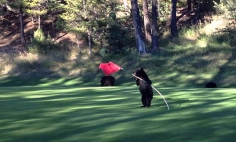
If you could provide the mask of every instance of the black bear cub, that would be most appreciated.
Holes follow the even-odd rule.
[[[217,87],[216,83],[212,82],[208,82],[205,86],[205,88],[217,88]]]
[[[136,77],[136,82],[137,86],[139,86],[140,93],[142,94],[141,100],[143,105],[143,107],[149,107],[151,106],[151,102],[153,98],[153,94],[152,85],[151,87],[152,82],[148,77],[146,73],[143,68],[141,68],[137,70],[134,73],[134,75],[142,79],[143,80],[141,80],[137,78]]]
[[[101,79],[101,86],[114,86],[115,82],[115,78],[112,76],[103,76]]]

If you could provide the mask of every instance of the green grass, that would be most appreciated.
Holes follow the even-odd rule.
[[[156,141],[165,142],[231,142],[235,141],[236,116],[235,115],[236,99],[235,95],[236,89],[226,89],[220,88],[216,89],[196,88],[189,89],[187,88],[156,88],[163,94],[169,105],[171,110],[169,112],[161,97],[155,91],[155,94],[151,108],[141,108],[140,94],[136,86],[125,87],[123,86],[109,88],[105,87],[5,87],[0,88],[0,141],[5,142],[35,142],[39,141],[48,142],[125,142],[158,142]]]

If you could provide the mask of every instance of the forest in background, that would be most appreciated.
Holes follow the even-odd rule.
[[[224,4],[227,1],[199,0],[167,0],[163,1],[155,0],[144,0],[140,1],[134,0],[129,1],[125,0],[121,1],[96,0],[98,1],[81,0],[75,1],[67,0],[2,0],[1,5],[1,31],[3,38],[11,37],[18,35],[22,44],[28,45],[28,49],[39,51],[51,50],[51,48],[58,48],[56,44],[60,38],[69,33],[74,34],[74,42],[80,50],[81,43],[87,44],[89,55],[93,46],[97,44],[101,48],[105,47],[109,51],[114,53],[119,52],[123,52],[131,48],[136,45],[132,43],[136,40],[137,51],[146,53],[159,50],[158,36],[161,37],[167,30],[173,38],[178,36],[178,30],[182,28],[188,28],[194,25],[201,25],[209,23],[212,19],[212,15],[216,14],[216,5]],[[57,35],[58,32],[64,32],[64,35]],[[13,45],[16,39],[14,38]]]
[[[216,58],[210,55],[212,50],[217,50],[216,67],[221,66],[223,61],[228,57],[223,55],[223,59],[217,54],[224,54],[234,48],[235,42],[235,2],[232,0],[228,1],[224,0],[219,1],[207,0],[167,0],[163,1],[155,0],[144,0],[118,1],[98,0],[94,1],[84,0],[76,0],[78,1],[67,0],[1,0],[0,19],[0,26],[1,68],[1,74],[4,76],[22,76],[28,79],[34,77],[42,77],[81,76],[85,77],[94,76],[101,76],[97,70],[97,64],[103,61],[116,60],[129,70],[129,66],[134,65],[131,69],[142,66],[148,68],[152,67],[157,70],[168,68],[159,64],[167,62],[176,62],[176,56],[185,56],[191,51],[195,50],[192,56],[198,54],[198,52],[205,52],[209,58]],[[182,66],[186,64],[190,64],[193,70],[195,66],[199,69],[204,72],[205,65],[204,61],[199,62],[195,65],[194,63],[197,59],[189,61],[189,57],[184,57],[177,66]],[[212,67],[206,69],[214,73],[218,70],[212,63]],[[214,33],[206,34],[207,30],[214,26]],[[213,26],[214,20],[224,22]],[[209,79],[213,77],[210,72],[204,79]],[[212,80],[221,81],[221,75]],[[144,64],[143,60],[150,60]],[[164,56],[166,61],[161,61]],[[140,59],[140,53],[144,57]],[[234,62],[234,55],[231,63]],[[156,69],[152,66],[156,64]]]

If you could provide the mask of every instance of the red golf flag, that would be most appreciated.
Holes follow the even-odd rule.
[[[121,67],[112,62],[107,62],[109,63],[101,63],[99,66],[99,68],[103,71],[106,76],[109,75],[110,75],[120,70],[121,69],[123,69]]]

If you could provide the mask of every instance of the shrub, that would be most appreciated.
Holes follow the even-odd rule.
[[[38,54],[38,53],[43,54],[45,54],[56,51],[60,51],[64,50],[63,47],[60,46],[52,42],[52,40],[50,35],[49,33],[47,37],[46,37],[43,32],[42,29],[37,29],[34,33],[34,37],[32,41],[33,42],[26,47],[28,47],[28,51],[31,53]]]
[[[38,42],[44,42],[46,39],[46,37],[43,32],[42,29],[37,29],[34,33],[34,40]]]

